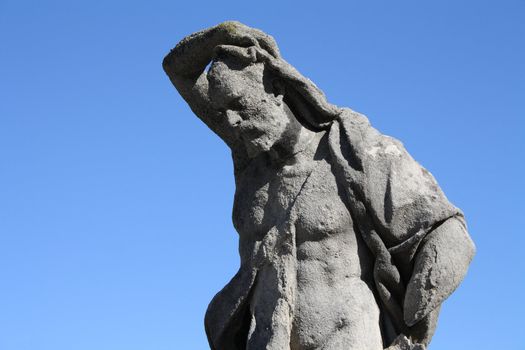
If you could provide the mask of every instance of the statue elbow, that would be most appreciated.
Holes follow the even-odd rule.
[[[404,317],[407,325],[412,326],[420,321],[433,310],[440,306],[442,302],[450,296],[459,285],[467,273],[470,264],[476,252],[476,248],[465,227],[464,223],[459,219],[454,218],[446,221],[432,232],[420,250],[416,259],[413,274],[407,288],[404,303]]]

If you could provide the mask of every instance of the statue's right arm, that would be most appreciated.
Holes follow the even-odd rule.
[[[184,99],[199,117],[207,119],[206,117],[210,112],[211,107],[208,95],[208,84],[204,70],[212,58],[214,48],[220,44],[221,30],[217,27],[213,27],[190,35],[186,37],[177,44],[163,60],[163,68],[173,84]]]
[[[244,47],[255,46],[264,48],[273,54],[278,54],[276,45],[272,38],[260,31],[246,26],[238,22],[228,21],[207,29],[191,34],[180,41],[163,60],[163,68],[176,88],[192,109],[202,119],[207,120],[213,112],[208,94],[208,82],[205,71],[206,67],[213,59],[215,50],[219,45],[231,45]]]

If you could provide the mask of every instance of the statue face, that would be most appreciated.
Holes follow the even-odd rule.
[[[281,95],[274,95],[264,78],[264,66],[260,63],[240,67],[234,63],[222,60],[214,62],[208,74],[209,86],[209,92],[213,107],[219,111],[224,118],[223,125],[232,132],[225,133],[241,141],[250,157],[254,157],[263,152],[269,151],[278,141],[282,139],[291,121],[290,116],[286,111]]]

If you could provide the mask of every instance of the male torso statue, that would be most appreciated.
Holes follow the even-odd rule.
[[[241,266],[237,274],[210,303],[204,324],[212,350],[344,350],[423,349],[432,338],[441,304],[460,283],[474,254],[474,246],[466,230],[462,213],[448,202],[431,175],[408,155],[399,141],[379,133],[358,113],[329,104],[320,90],[282,59],[272,37],[236,22],[227,22],[186,37],[164,59],[163,66],[170,79],[198,117],[225,141],[232,150],[236,184],[233,221],[239,235]]]

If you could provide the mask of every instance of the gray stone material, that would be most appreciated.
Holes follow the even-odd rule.
[[[448,201],[431,174],[417,163],[396,139],[383,135],[371,126],[366,117],[347,108],[340,108],[327,102],[323,93],[282,58],[273,37],[237,22],[227,22],[185,37],[164,59],[163,67],[174,85],[196,115],[232,149],[236,187],[233,212],[234,225],[239,234],[240,268],[236,275],[211,301],[205,317],[205,326],[211,350],[311,350],[315,349],[338,350],[424,349],[434,332],[441,304],[459,285],[476,250],[467,232],[463,214]]]

